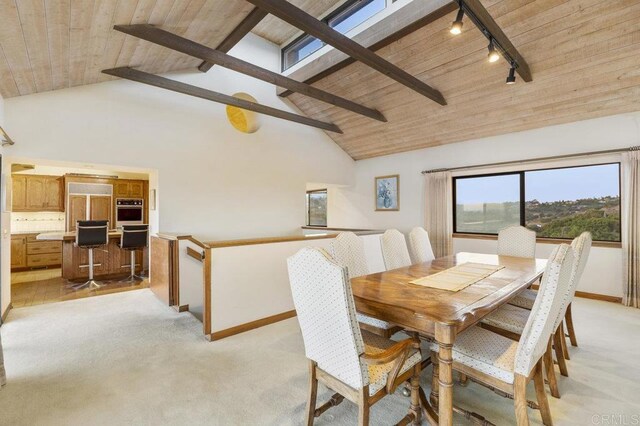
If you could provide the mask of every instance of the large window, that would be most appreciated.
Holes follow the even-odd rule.
[[[388,0],[348,0],[339,8],[326,17],[322,21],[337,31],[343,34],[351,30],[360,24],[364,22],[385,8]],[[325,45],[325,43],[310,35],[304,34],[282,49],[282,69],[283,71],[289,68],[316,51]]]
[[[306,197],[307,211],[307,226],[314,226],[327,227],[327,190],[325,189],[319,190],[307,191]]]
[[[516,172],[490,175],[456,177],[453,182],[454,194],[454,230],[458,233],[496,234],[500,229],[512,225],[521,225],[535,231],[540,238],[574,238],[584,231],[590,231],[595,241],[608,241],[619,242],[621,234],[620,207],[620,167],[618,163],[607,164]]]

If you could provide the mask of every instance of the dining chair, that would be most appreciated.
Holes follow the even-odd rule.
[[[435,259],[435,257],[429,238],[427,231],[421,227],[414,227],[409,235],[409,247],[412,260],[414,264],[419,263],[428,262]]]
[[[570,341],[572,346],[578,347],[572,315],[571,303],[585,267],[589,254],[592,243],[592,235],[588,232],[583,232],[580,236],[573,240],[571,244],[574,249],[580,254],[580,265],[578,266],[577,275],[573,287],[573,293],[570,297],[565,316],[565,321]],[[531,310],[534,301],[537,295],[537,291],[528,289],[515,297],[508,303],[526,309]]]
[[[330,245],[330,251],[333,258],[339,265],[346,268],[349,278],[353,278],[369,274],[369,268],[366,258],[363,240],[352,232],[340,232],[332,241]],[[356,313],[357,319],[363,329],[385,337],[390,337],[402,328],[390,323],[360,313]]]
[[[499,231],[498,238],[498,247],[497,251],[498,255],[531,258],[535,258],[536,240],[536,233],[522,226],[510,226]]]
[[[585,232],[571,242],[571,247],[574,257],[574,262],[572,267],[570,283],[564,294],[561,294],[562,304],[558,315],[554,320],[554,332],[548,343],[544,359],[544,365],[552,396],[559,398],[560,394],[555,373],[552,350],[555,350],[559,369],[563,376],[568,376],[568,369],[565,359],[568,359],[568,352],[565,346],[563,320],[566,316],[570,305],[575,295],[576,288],[583,272],[588,258],[592,241],[590,232]],[[504,305],[488,316],[483,320],[482,325],[490,330],[516,340],[522,335],[529,317],[532,311],[513,305]],[[532,309],[535,304],[536,296]]]
[[[382,252],[386,270],[390,270],[408,266],[412,264],[411,260],[404,235],[395,229],[390,229],[385,231],[381,237],[381,242]]]
[[[529,425],[527,409],[529,403],[526,396],[526,386],[532,379],[535,386],[537,401],[543,424],[552,425],[551,414],[544,386],[542,359],[546,351],[547,344],[554,330],[554,321],[562,308],[562,299],[570,284],[574,258],[573,251],[566,243],[555,248],[547,264],[540,287],[540,295],[536,300],[521,336],[518,342],[478,326],[472,327],[459,335],[453,347],[453,369],[484,385],[513,396],[517,425]],[[434,368],[432,382],[432,397],[438,400],[438,374],[437,351],[438,347],[435,343],[432,347],[432,361]]]
[[[306,247],[287,259],[288,270],[293,299],[302,335],[306,355],[310,362],[310,380],[306,414],[306,425],[313,425],[314,419],[333,406],[340,404],[345,398],[359,406],[359,426],[368,425],[370,407],[385,396],[394,392],[397,386],[408,380],[411,384],[410,412],[401,420],[400,424],[420,424],[421,410],[419,395],[419,381],[421,366],[420,341],[411,338],[396,342],[360,329],[357,322],[354,300],[346,269],[335,263],[323,249]],[[322,406],[316,408],[318,381],[322,383],[336,393]]]

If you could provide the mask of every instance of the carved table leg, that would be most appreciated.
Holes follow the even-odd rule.
[[[438,357],[439,363],[439,390],[439,418],[441,426],[453,426],[453,368],[452,349],[455,337],[455,332],[450,326],[443,324],[436,324],[436,337],[439,347]]]

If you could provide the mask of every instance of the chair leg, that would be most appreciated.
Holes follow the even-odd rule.
[[[573,304],[569,303],[565,316],[565,319],[570,340],[572,346],[577,347],[578,345],[573,322],[572,317],[572,313],[571,309],[572,305]]]
[[[548,344],[547,349],[543,357],[547,378],[549,385],[550,391],[552,396],[556,398],[560,398],[560,395],[557,380],[555,373],[552,350],[552,342],[550,337]]]
[[[438,356],[436,352],[432,351],[431,353],[432,373],[432,383],[430,397],[430,401],[433,406],[437,409],[439,402],[439,363]]]
[[[566,336],[564,328],[564,320],[560,325],[560,331],[562,338],[561,340],[562,344],[563,353],[566,360],[570,360],[570,356],[567,345],[566,340]]]
[[[306,422],[307,426],[313,426],[315,415],[317,397],[317,393],[318,381],[316,377],[316,365],[314,362],[310,362],[310,373],[309,390],[309,394],[307,404],[307,420]]]
[[[562,342],[564,339],[560,326],[556,331],[553,336],[554,342],[554,347],[558,364],[560,371],[561,375],[568,377],[568,370],[564,354]]]
[[[421,425],[421,413],[422,413],[420,401],[420,370],[421,372],[420,364],[417,364],[414,368],[414,374],[411,379],[411,405],[410,409],[414,416],[413,423],[415,425]]]
[[[551,414],[545,390],[544,383],[542,363],[542,360],[539,360],[535,370],[533,379],[535,387],[536,395],[539,408],[542,419],[545,426],[552,426],[552,421]]]
[[[468,379],[467,375],[463,373],[459,373],[459,384],[464,387],[466,387],[468,384]]]
[[[517,425],[520,426],[529,426],[529,422],[527,410],[528,405],[527,400],[526,393],[527,377],[515,373],[514,390],[514,402]]]
[[[370,387],[366,386],[361,389],[359,399],[359,409],[358,426],[369,426],[369,414],[370,410],[369,403],[369,388]]]

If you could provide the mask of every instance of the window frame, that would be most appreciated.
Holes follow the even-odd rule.
[[[307,210],[306,215],[306,226],[312,227],[327,228],[328,226],[328,188],[323,188],[325,189],[307,190],[306,193]],[[327,202],[327,206],[326,225],[314,225],[310,224],[311,210],[310,195],[316,193],[324,193],[326,197]]]
[[[319,20],[331,28],[330,22],[339,16],[346,12],[356,12],[361,9],[356,6],[364,0],[348,0],[324,17]],[[304,58],[293,64],[288,67],[285,67],[285,60],[286,52],[307,37],[316,38],[307,33],[303,33],[281,49],[281,72],[283,72],[294,66],[307,57],[311,55],[327,45],[328,44],[320,40],[321,46]],[[396,0],[385,0],[385,6],[383,10],[387,8],[392,3]],[[365,5],[361,7],[367,6]],[[363,24],[361,23],[357,25]]]
[[[552,170],[567,169],[611,165],[617,165],[618,169],[618,185],[619,201],[620,207],[618,217],[620,240],[594,240],[594,242],[603,243],[621,243],[622,233],[622,189],[621,162],[610,162],[564,166],[550,167],[535,169],[527,169],[515,171],[457,176],[452,177],[453,231],[453,235],[492,236],[497,236],[497,233],[490,233],[459,231],[457,229],[457,202],[456,186],[457,180],[512,175],[519,175],[519,187],[520,195],[519,199],[520,205],[520,226],[526,226],[526,183],[525,174],[528,172],[534,172]],[[551,241],[556,240],[571,241],[573,238],[561,237],[542,237],[536,236],[537,240],[544,241],[546,240]]]

